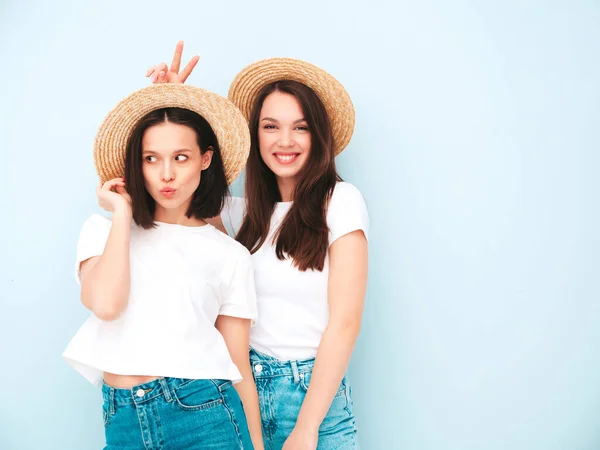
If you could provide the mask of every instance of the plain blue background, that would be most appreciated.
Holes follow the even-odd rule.
[[[0,374],[0,449],[99,449],[103,444],[100,393],[61,360],[60,353],[86,316],[72,273],[77,232],[86,217],[97,210],[92,152],[93,137],[106,112],[124,96],[149,83],[143,76],[148,65],[170,60],[177,39],[186,40],[186,58],[198,52],[202,59],[189,82],[223,94],[240,68],[263,57],[290,56],[312,61],[338,77],[350,92],[357,110],[357,127],[350,147],[337,159],[342,176],[360,188],[367,199],[372,220],[370,279],[363,330],[350,368],[362,445],[366,449],[453,450],[591,450],[600,448],[600,253],[598,198],[600,111],[600,5],[599,1],[370,1],[249,2],[245,1],[1,1],[0,8],[1,103],[0,114],[1,189],[0,272],[2,367]]]

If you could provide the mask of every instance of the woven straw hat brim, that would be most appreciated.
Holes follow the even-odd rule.
[[[243,169],[246,163],[250,148],[250,136],[246,120],[235,105],[226,98],[200,88],[181,84],[157,84],[140,89],[123,99],[106,116],[96,136],[94,148],[94,158],[96,169],[102,182],[124,176],[124,169],[127,143],[139,121],[151,111],[169,107],[178,107],[193,111],[205,118],[215,133],[221,152],[228,184],[231,184]]]
[[[258,94],[263,87],[276,81],[287,80],[296,81],[304,84],[314,90],[324,104],[331,123],[334,142],[335,154],[337,155],[343,151],[351,140],[355,124],[355,111],[350,96],[340,82],[324,70],[312,64],[300,60],[288,58],[271,58],[256,62],[246,67],[236,76],[229,89],[228,97],[241,111],[249,121],[252,107]]]

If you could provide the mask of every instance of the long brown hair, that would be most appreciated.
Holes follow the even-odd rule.
[[[271,218],[276,202],[282,201],[275,174],[267,167],[260,155],[258,132],[261,110],[266,97],[276,91],[293,95],[299,102],[311,135],[311,151],[305,166],[302,170],[297,184],[293,192],[293,203],[273,238],[276,242],[276,255],[281,261],[289,257],[300,271],[313,270],[323,271],[329,243],[329,230],[326,219],[327,206],[337,181],[341,181],[335,167],[333,136],[330,121],[323,103],[313,90],[303,84],[293,81],[283,80],[266,85],[258,95],[252,109],[249,123],[251,135],[251,149],[246,168],[245,181],[246,213],[236,239],[254,254],[266,241],[269,231]]]
[[[210,166],[202,172],[200,184],[194,193],[189,207],[186,216],[201,219],[217,216],[222,209],[225,199],[229,193],[222,158],[217,139],[208,121],[194,111],[173,107],[156,110],[149,113],[139,121],[128,141],[125,162],[125,175],[127,182],[127,189],[132,198],[133,219],[136,224],[146,229],[153,228],[156,203],[145,188],[144,178],[142,168],[142,141],[145,131],[152,126],[167,122],[184,125],[195,131],[198,145],[202,154],[209,150],[213,150]]]

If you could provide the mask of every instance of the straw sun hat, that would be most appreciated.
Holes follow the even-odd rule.
[[[349,95],[340,82],[328,73],[314,65],[300,60],[287,58],[272,58],[259,61],[244,68],[235,78],[230,87],[228,97],[241,111],[248,121],[249,120],[252,107],[259,92],[264,86],[277,81],[286,80],[297,81],[309,87],[319,96],[325,107],[331,122],[336,155],[342,152],[349,143],[353,133],[355,122],[355,111]]]
[[[136,91],[118,103],[106,116],[96,136],[94,148],[94,159],[97,172],[103,182],[123,176],[127,143],[135,127],[144,116],[155,110],[170,107],[177,107],[193,111],[205,118],[215,133],[221,152],[228,184],[231,184],[244,168],[250,150],[250,136],[246,120],[232,102],[214,93],[192,86],[180,84],[156,84]]]

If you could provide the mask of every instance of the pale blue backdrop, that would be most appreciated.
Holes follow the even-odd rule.
[[[305,59],[325,68],[344,82],[355,103],[358,123],[352,143],[339,159],[340,173],[364,192],[372,218],[370,280],[363,331],[350,368],[362,448],[424,450],[592,450],[600,448],[600,215],[598,210],[600,109],[600,3],[596,1],[468,1],[464,0],[376,1],[128,1],[0,1],[0,152],[1,156],[0,285],[1,308],[0,449],[100,449],[103,443],[99,393],[60,359],[61,352],[87,314],[80,305],[72,267],[78,230],[87,216],[97,210],[91,148],[95,132],[105,114],[121,97],[147,84],[143,74],[148,65],[170,59],[176,40],[185,38],[187,54],[198,53],[203,57],[190,82],[225,95],[234,75],[247,64],[264,57],[289,56]]]

